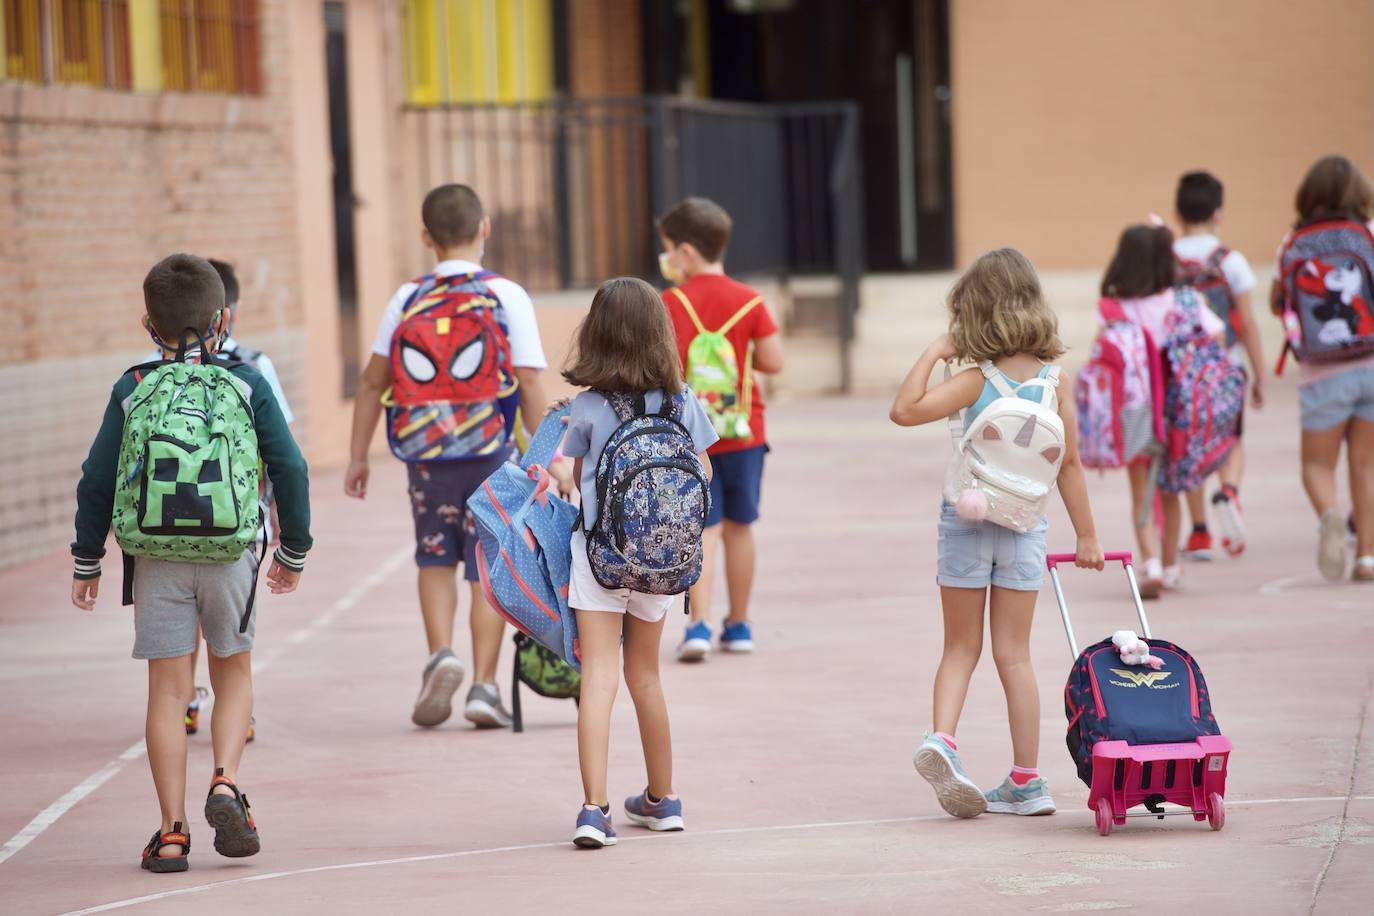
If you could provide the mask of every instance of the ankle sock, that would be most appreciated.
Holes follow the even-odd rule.
[[[935,732],[933,735],[942,741],[952,750],[957,751],[957,744],[953,735],[948,734],[941,732]]]
[[[1192,530],[1194,534],[1208,534],[1208,526],[1204,523],[1199,524],[1194,524]]]
[[[595,809],[600,811],[603,815],[610,816],[610,807],[609,803],[603,806],[599,806],[591,803],[584,803],[584,808],[587,810],[591,810]]]
[[[647,801],[652,805],[657,805],[664,799],[653,796],[646,788],[645,796]]]
[[[1010,771],[1009,779],[1017,786],[1023,786],[1039,776],[1038,768],[1025,768],[1013,765]]]

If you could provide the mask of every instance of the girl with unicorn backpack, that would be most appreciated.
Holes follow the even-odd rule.
[[[938,576],[945,629],[944,650],[934,684],[933,725],[915,754],[915,769],[933,785],[940,806],[952,816],[970,818],[987,811],[1025,815],[1054,813],[1055,806],[1046,781],[1038,773],[1040,714],[1038,690],[1029,655],[1029,634],[1037,596],[1046,572],[1047,505],[1057,484],[1077,537],[1076,564],[1081,567],[1102,570],[1105,559],[1095,531],[1078,447],[1073,399],[1058,397],[1059,367],[1052,364],[1066,351],[1058,335],[1056,316],[1045,302],[1035,270],[1023,253],[1007,248],[983,254],[956,283],[948,296],[949,332],[929,345],[908,374],[891,406],[890,419],[899,426],[916,426],[948,418],[955,438],[938,523]],[[988,615],[994,658],[1006,697],[1012,742],[1012,768],[999,787],[983,793],[964,770],[954,735],[971,677],[982,651],[985,607]],[[975,363],[926,391],[935,365],[941,360]]]

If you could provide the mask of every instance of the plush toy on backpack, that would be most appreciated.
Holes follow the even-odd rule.
[[[1148,332],[1127,316],[1119,300],[1104,298],[1098,304],[1103,327],[1087,362],[1078,374],[1075,386],[1080,455],[1085,468],[1113,469],[1127,466],[1138,457],[1150,454],[1163,439],[1163,380],[1158,368],[1158,351]]]
[[[944,491],[945,499],[954,505],[959,516],[969,521],[990,521],[1021,533],[1029,532],[1043,517],[1066,451],[1064,424],[1057,411],[1058,366],[1048,367],[1040,375],[1013,387],[990,361],[980,361],[979,369],[1000,395],[981,412],[966,431],[960,411],[950,415],[949,424],[955,447],[955,458],[948,470]],[[1042,400],[1036,402],[1022,395],[1039,389]]]
[[[1366,225],[1339,214],[1311,220],[1299,227],[1288,240],[1279,255],[1284,297],[1284,317],[1289,343],[1299,360],[1317,363],[1341,362],[1374,353],[1374,237]]]
[[[482,271],[454,276],[426,275],[405,306],[392,339],[390,356],[392,387],[382,398],[388,409],[388,441],[395,456],[409,463],[475,459],[491,455],[504,446],[514,425],[518,394],[504,310],[487,284],[499,275]]]
[[[749,419],[752,407],[752,363],[753,343],[749,344],[743,369],[739,366],[734,346],[726,337],[729,331],[763,302],[760,296],[752,298],[719,328],[713,331],[706,329],[694,307],[680,288],[674,287],[669,291],[679,300],[697,332],[689,344],[687,352],[686,379],[721,439],[749,439],[752,435]]]
[[[1171,317],[1163,354],[1166,374],[1165,402],[1166,448],[1159,475],[1159,486],[1168,494],[1198,489],[1209,475],[1218,470],[1237,441],[1237,429],[1245,394],[1245,372],[1230,361],[1219,342],[1201,329],[1200,310],[1206,307],[1195,292],[1183,286],[1176,291],[1177,310]]]

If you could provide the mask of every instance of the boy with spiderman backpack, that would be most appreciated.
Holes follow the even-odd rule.
[[[491,224],[476,194],[466,186],[451,183],[431,190],[422,205],[423,239],[438,261],[433,272],[400,288],[388,306],[357,391],[346,494],[364,499],[369,477],[368,450],[385,405],[391,452],[407,464],[411,508],[415,526],[420,601],[430,655],[412,716],[415,724],[433,728],[450,718],[452,697],[464,679],[464,666],[452,651],[453,626],[458,600],[453,578],[458,564],[463,562],[472,597],[470,620],[473,643],[474,682],[465,704],[465,717],[479,727],[505,727],[512,724],[494,679],[505,624],[482,595],[475,558],[476,538],[465,504],[479,485],[508,459],[518,411],[530,429],[547,405],[539,375],[546,366],[532,303],[522,287],[480,266]]]

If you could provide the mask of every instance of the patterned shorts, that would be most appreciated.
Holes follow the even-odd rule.
[[[478,460],[407,464],[408,490],[415,527],[417,567],[464,565],[464,579],[477,582],[478,574],[475,563],[476,539],[475,526],[467,507],[467,500],[507,459],[504,454]]]

